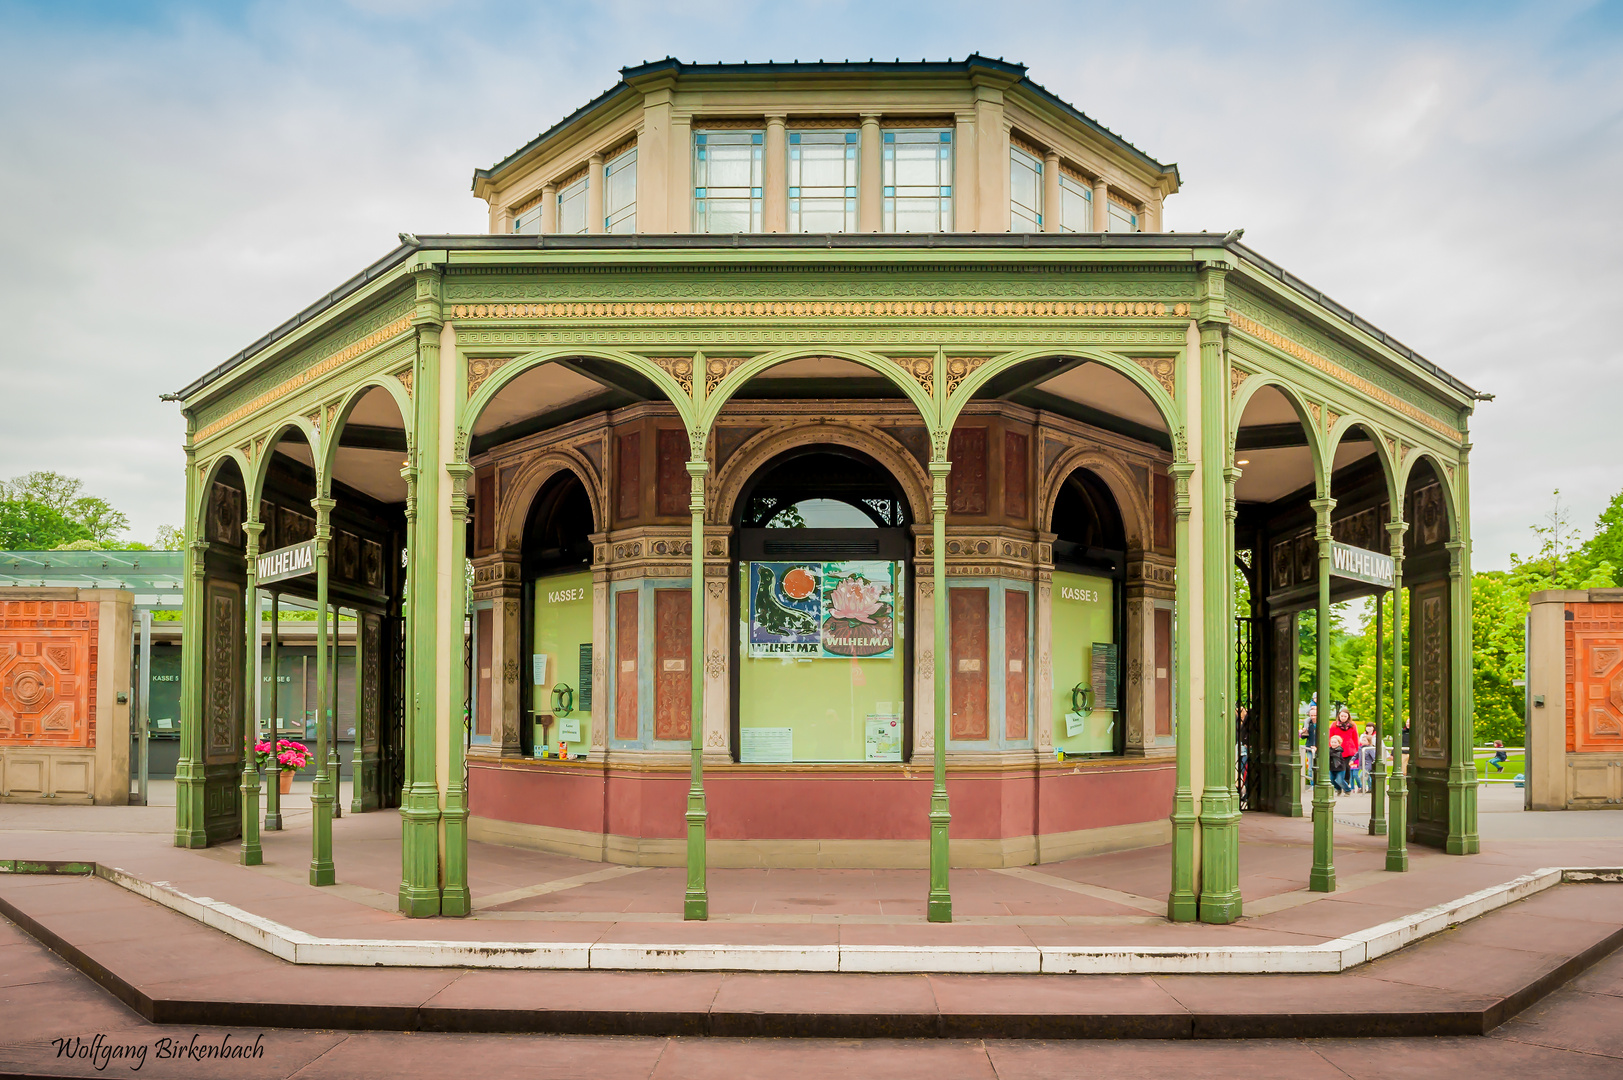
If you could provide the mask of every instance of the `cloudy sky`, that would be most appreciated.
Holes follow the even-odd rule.
[[[10,325],[0,341],[0,479],[38,468],[70,473],[129,513],[138,540],[180,520],[182,420],[157,394],[180,387],[392,247],[397,232],[479,232],[487,219],[469,191],[471,169],[493,163],[616,81],[619,67],[669,55],[690,60],[960,58],[973,51],[1026,63],[1033,78],[1161,160],[1179,162],[1186,189],[1166,204],[1169,229],[1246,228],[1246,241],[1497,401],[1480,406],[1472,426],[1476,566],[1497,567],[1534,546],[1528,527],[1548,511],[1555,487],[1585,526],[1623,483],[1623,1],[1511,3],[1209,1],[1204,3],[748,2],[442,3],[431,0],[321,0],[309,3],[0,3],[0,281]]]

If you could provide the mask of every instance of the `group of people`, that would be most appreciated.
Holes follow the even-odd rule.
[[[1345,702],[1336,704],[1332,714],[1334,718],[1328,729],[1326,765],[1332,785],[1337,793],[1369,792],[1377,753],[1376,734],[1371,724],[1366,724],[1361,732]],[[1307,709],[1307,717],[1299,733],[1304,745],[1304,776],[1310,786],[1316,778],[1314,766],[1319,744],[1318,702],[1316,694]],[[1407,749],[1407,723],[1404,729],[1404,749]]]

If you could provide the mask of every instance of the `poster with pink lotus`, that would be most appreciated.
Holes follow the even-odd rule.
[[[893,656],[895,645],[896,591],[898,564],[886,561],[824,562],[819,583],[821,606],[820,646],[822,658],[886,658]]]

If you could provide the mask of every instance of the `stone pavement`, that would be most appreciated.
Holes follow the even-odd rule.
[[[96,1077],[131,1074],[131,1059],[71,1057],[58,1052],[94,1044],[100,1051],[144,1052],[137,1075],[154,1077],[379,1078],[402,1080],[468,1073],[515,1078],[646,1077],[662,1080],[769,1076],[782,1080],[842,1074],[881,1080],[896,1078],[1039,1080],[1076,1077],[1161,1078],[1166,1076],[1362,1080],[1561,1077],[1565,1080],[1614,1080],[1623,1073],[1623,953],[1616,953],[1487,1036],[1179,1041],[1153,1040],[1036,1041],[1023,1039],[858,1040],[457,1034],[155,1024],[147,1021],[12,925],[0,920],[0,1076]],[[257,1048],[256,1057],[226,1061],[157,1056],[161,1047],[216,1047],[222,1043]],[[1460,958],[1458,976],[1493,967],[1491,961]],[[1324,1006],[1322,997],[1303,1000],[1304,1015]],[[1319,976],[1318,981],[1337,983],[1346,976]]]

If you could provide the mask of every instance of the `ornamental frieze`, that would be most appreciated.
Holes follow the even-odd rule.
[[[1103,301],[1049,300],[972,300],[744,301],[572,302],[454,304],[449,313],[454,319],[739,318],[768,319],[793,318],[1158,318],[1188,316],[1189,304],[1182,302],[1111,300]]]

